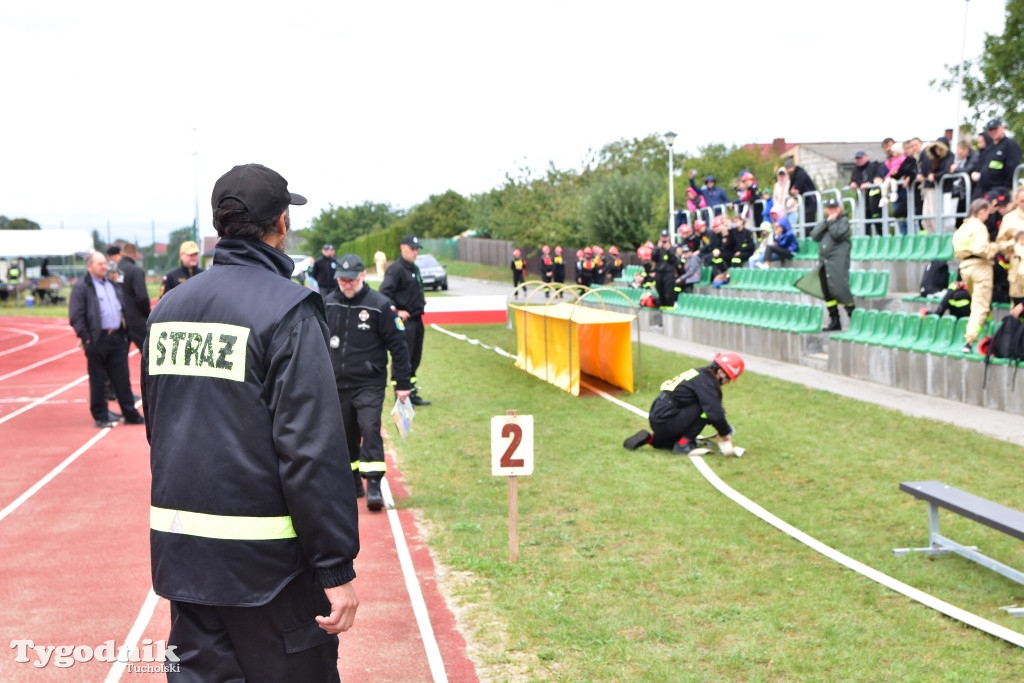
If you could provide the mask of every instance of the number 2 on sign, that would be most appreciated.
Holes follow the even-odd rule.
[[[492,476],[524,476],[533,474],[533,416],[526,415],[506,416],[494,416],[491,421],[491,440]]]
[[[521,443],[523,434],[522,428],[518,424],[512,423],[508,423],[503,426],[501,436],[504,438],[512,437],[507,449],[500,459],[501,466],[505,468],[520,468],[524,466],[524,461],[520,458],[514,458],[512,457]]]

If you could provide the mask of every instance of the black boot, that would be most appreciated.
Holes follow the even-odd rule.
[[[361,474],[357,471],[353,471],[353,478],[356,498],[360,498],[364,497],[365,493],[363,482]]]
[[[856,307],[853,303],[849,305],[844,305],[845,310],[850,321],[852,324],[852,314]]]
[[[368,478],[366,482],[366,497],[367,509],[371,511],[378,511],[383,509],[384,503],[381,488],[381,483],[380,478]]]
[[[840,317],[837,306],[830,306],[828,310],[830,315],[830,324],[822,329],[823,332],[832,332],[841,330]]]
[[[418,395],[418,388],[414,388],[411,393],[409,399],[413,406],[428,406],[432,403],[422,398]]]

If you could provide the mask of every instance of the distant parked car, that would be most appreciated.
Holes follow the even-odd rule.
[[[447,273],[444,266],[438,262],[434,256],[430,255],[417,255],[415,264],[419,267],[424,287],[447,291],[448,287]]]

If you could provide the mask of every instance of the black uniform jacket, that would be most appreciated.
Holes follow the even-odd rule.
[[[339,389],[386,385],[388,356],[389,350],[393,363],[392,375],[399,390],[411,390],[411,368],[403,324],[390,300],[364,283],[362,289],[348,300],[340,290],[329,295],[324,301],[330,338],[329,345],[335,380]]]
[[[213,268],[174,288],[162,298],[151,314],[143,360],[144,375],[143,398],[152,469],[151,550],[154,592],[168,599],[214,605],[253,606],[267,603],[293,578],[310,567],[321,587],[337,586],[354,579],[353,559],[359,550],[357,510],[337,390],[331,375],[322,297],[288,279],[293,269],[291,258],[259,241],[225,238],[217,244]]]
[[[124,315],[127,326],[131,331],[139,330],[144,336],[146,321],[151,309],[151,304],[146,285],[144,272],[130,257],[124,256],[118,264],[123,276],[121,284],[124,290],[125,300]]]
[[[685,408],[695,405],[699,406],[708,423],[715,427],[719,435],[724,436],[732,434],[734,430],[727,421],[722,401],[722,391],[710,366],[702,368],[689,370],[662,384],[661,391],[651,407],[650,418],[651,424],[668,421]]]
[[[176,269],[166,274],[163,281],[163,295],[172,289],[198,274],[204,272],[202,268],[198,267],[193,268],[189,268],[182,265]]]
[[[379,291],[390,299],[398,310],[406,310],[411,317],[422,316],[425,306],[425,298],[419,268],[413,263],[408,262],[403,258],[399,258],[388,267]]]

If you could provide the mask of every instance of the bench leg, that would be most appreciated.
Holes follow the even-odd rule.
[[[929,502],[929,541],[931,545],[926,548],[906,548],[894,549],[893,553],[898,556],[914,552],[924,553],[930,555],[940,555],[954,553],[973,561],[1018,583],[1024,584],[1024,573],[1012,568],[989,557],[979,552],[976,546],[965,546],[942,535],[939,531],[938,505]],[[1013,616],[1024,616],[1024,608],[1019,608],[1020,613]]]

